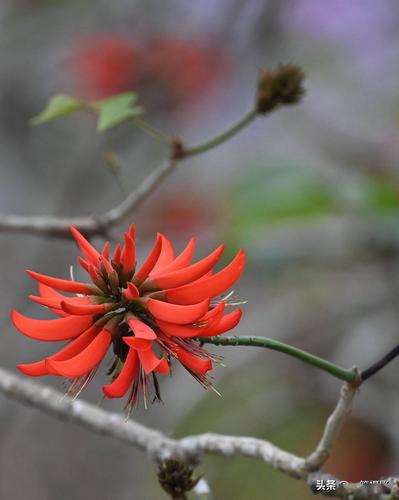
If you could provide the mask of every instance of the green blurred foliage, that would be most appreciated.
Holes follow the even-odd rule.
[[[364,176],[358,173],[345,172],[346,178],[345,186],[342,183],[342,179],[332,171],[327,173],[301,166],[266,165],[249,167],[242,170],[244,172],[234,184],[227,196],[228,200],[227,220],[231,238],[239,240],[250,239],[260,231],[265,232],[288,223],[302,224],[329,217],[347,213],[355,213],[361,216],[382,216],[399,214],[399,192],[397,187],[387,179]]]

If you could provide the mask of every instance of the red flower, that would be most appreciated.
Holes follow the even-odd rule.
[[[14,310],[12,314],[13,323],[24,335],[40,341],[69,341],[63,349],[43,360],[17,366],[23,373],[30,376],[56,375],[73,379],[68,393],[77,395],[91,379],[111,346],[114,354],[114,361],[108,372],[112,380],[102,388],[107,398],[123,397],[130,389],[128,405],[131,410],[140,389],[144,389],[152,376],[156,399],[160,399],[156,374],[169,374],[172,358],[176,359],[205,387],[211,386],[205,375],[212,367],[212,356],[201,348],[197,339],[201,337],[219,335],[235,327],[242,317],[240,308],[227,313],[228,296],[216,299],[238,280],[244,269],[245,257],[242,249],[225,269],[212,272],[223,251],[223,244],[202,260],[191,265],[196,240],[192,239],[176,258],[170,241],[160,233],[152,250],[137,272],[136,270],[135,230],[133,224],[125,234],[123,248],[118,244],[111,259],[108,241],[100,254],[76,229],[70,228],[84,257],[78,257],[78,262],[89,275],[93,283],[85,283],[61,279],[27,271],[30,276],[39,282],[39,296],[29,296],[33,301],[47,307],[60,318],[49,320],[37,320],[26,317]],[[55,290],[76,294],[69,297]]]
[[[135,46],[128,39],[114,35],[96,35],[81,41],[74,51],[72,57],[72,68],[76,76],[79,81],[80,87],[88,98],[97,99],[107,97],[119,93],[134,89],[137,83],[137,76],[139,53]]]
[[[164,37],[150,42],[146,48],[145,66],[143,70],[151,77],[165,84],[170,91],[178,101],[182,99],[190,100],[203,94],[219,80],[225,71],[225,58],[219,47],[207,46],[192,41],[170,37]]]

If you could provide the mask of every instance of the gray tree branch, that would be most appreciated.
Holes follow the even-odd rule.
[[[142,182],[138,187],[134,190],[118,205],[104,214],[96,216],[78,217],[56,217],[40,215],[36,216],[29,216],[0,214],[0,233],[19,233],[30,234],[54,237],[69,237],[70,233],[68,228],[72,225],[84,233],[89,236],[101,235],[106,236],[110,229],[130,219],[132,214],[139,206],[174,169],[178,163],[173,160],[165,160],[156,167]]]
[[[215,454],[227,457],[244,456],[259,459],[274,468],[292,477],[305,480],[315,493],[342,498],[362,499],[367,498],[383,499],[387,490],[386,486],[351,484],[340,481],[313,468],[325,459],[326,451],[330,451],[346,416],[349,412],[356,388],[345,384],[341,390],[339,402],[329,418],[319,444],[314,453],[305,459],[281,449],[266,440],[243,436],[230,436],[211,433],[190,436],[180,439],[172,439],[157,431],[132,420],[127,421],[123,415],[109,412],[81,400],[72,400],[56,390],[19,377],[5,370],[0,368],[0,393],[24,404],[38,409],[63,420],[76,423],[94,432],[109,436],[144,451],[154,460],[158,462],[168,458],[176,458],[185,460],[196,465],[204,454]],[[337,487],[335,491],[317,491],[318,481],[324,481],[328,479],[336,481]]]

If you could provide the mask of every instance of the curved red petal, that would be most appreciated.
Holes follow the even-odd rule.
[[[133,239],[129,234],[125,233],[125,244],[122,251],[121,256],[121,261],[125,274],[133,273],[136,265],[136,252],[135,243]]]
[[[162,243],[162,237],[158,234],[156,242],[153,247],[149,255],[142,265],[140,269],[136,274],[134,278],[135,282],[139,283],[145,280],[154,267],[159,257],[161,251]]]
[[[54,309],[61,309],[61,301],[66,298],[64,296],[63,299],[37,296],[33,295],[29,295],[28,298],[34,302],[49,308]]]
[[[162,241],[160,254],[153,269],[153,274],[163,270],[163,268],[170,264],[174,258],[174,251],[170,241],[163,235],[161,233],[161,241]]]
[[[116,308],[117,306],[113,304],[81,304],[65,300],[61,301],[61,306],[62,310],[70,314],[83,316],[86,315],[103,314],[111,310]]]
[[[60,290],[72,293],[80,293],[84,294],[93,293],[98,293],[98,290],[93,285],[85,283],[78,282],[56,278],[41,274],[33,271],[27,270],[27,273],[34,279],[50,287]]]
[[[100,269],[103,273],[105,269],[105,272],[108,276],[115,271],[113,267],[108,260],[101,256],[99,260],[100,262]]]
[[[68,297],[64,295],[55,290],[51,287],[42,283],[38,282],[38,288],[39,292],[42,297],[55,298],[64,299]]]
[[[135,224],[133,224],[135,223],[131,224],[128,230],[128,234],[134,241],[135,239],[135,235],[136,231],[135,228]]]
[[[101,255],[105,260],[109,260],[110,248],[110,244],[108,240],[104,245],[103,248]]]
[[[184,304],[195,304],[207,297],[211,298],[219,295],[230,287],[240,278],[245,266],[245,253],[241,249],[231,263],[222,270],[210,277],[204,280],[179,287],[166,290],[165,295],[168,300],[173,303]]]
[[[61,300],[65,298],[66,298],[66,296],[58,292],[52,288],[48,286],[41,283],[38,283],[38,287],[39,293],[42,298],[56,299],[60,299]],[[49,307],[49,309],[57,315],[63,317],[67,316],[68,315],[61,310],[57,308],[53,308]],[[37,299],[33,301],[40,303]]]
[[[42,360],[37,362],[25,364],[21,364],[17,365],[17,369],[18,369],[24,374],[28,376],[35,377],[48,375],[49,373],[48,369],[46,367],[45,360]]]
[[[214,307],[208,311],[207,311],[205,315],[198,320],[198,322],[213,320],[216,316],[220,317],[222,316],[225,309],[225,303],[226,302],[222,301]]]
[[[50,358],[46,360],[46,364],[50,372],[59,375],[70,378],[74,378],[79,377],[93,370],[103,359],[112,341],[112,335],[106,330],[104,329],[99,332],[88,346],[75,356],[65,361],[57,361]]]
[[[127,285],[127,289],[123,291],[123,296],[129,301],[134,300],[138,298],[140,294],[138,289],[132,282],[128,282]]]
[[[219,335],[228,331],[234,328],[240,322],[242,315],[242,309],[238,309],[226,315],[225,315],[218,321],[214,323],[208,328],[203,330],[199,329],[198,337],[213,336]]]
[[[78,262],[81,266],[86,272],[90,272],[89,271],[90,264],[85,260],[82,257],[78,256],[77,255],[77,260]]]
[[[163,375],[169,374],[170,372],[170,367],[168,362],[166,358],[161,358],[160,362],[155,369],[155,371]]]
[[[166,288],[179,287],[193,281],[198,279],[211,270],[217,263],[224,249],[224,245],[220,245],[215,251],[205,258],[192,265],[179,270],[165,273],[154,274],[151,278],[151,281],[155,284],[157,288]]]
[[[76,304],[82,305],[89,304],[89,298],[85,296],[86,297],[69,297],[61,296],[61,298],[42,297],[31,295],[29,295],[29,299],[38,304],[48,307],[52,309],[62,309],[61,303],[66,300],[71,303]],[[62,312],[61,310],[56,312]]]
[[[134,349],[130,349],[123,367],[121,371],[115,380],[110,384],[103,386],[103,391],[105,396],[109,398],[119,398],[124,396],[127,392],[131,386],[134,380],[138,373],[139,365],[137,353]]]
[[[191,263],[193,256],[195,248],[195,237],[190,239],[187,245],[179,255],[169,264],[164,267],[163,273],[175,271],[187,266]],[[151,272],[150,277],[153,276]]]
[[[149,350],[152,346],[152,344],[150,340],[136,337],[123,337],[124,342],[130,347],[138,351],[145,351]]]
[[[78,230],[71,225],[70,230],[85,258],[93,265],[98,268],[100,254],[90,243]]]
[[[202,336],[206,333],[212,328],[213,329],[215,324],[218,324],[220,320],[223,316],[224,306],[223,302],[216,307],[210,311],[197,321],[200,323],[203,321],[207,321],[210,323],[203,326],[194,326],[180,325],[172,323],[162,321],[158,319],[157,323],[159,327],[166,335],[174,337],[187,338]]]
[[[94,325],[69,343],[61,350],[47,359],[60,360],[65,360],[76,355],[88,345],[95,337],[99,331],[99,328]],[[20,371],[26,375],[34,377],[47,375],[50,373],[46,363],[46,359],[37,362],[26,364],[20,364],[16,366]]]
[[[162,359],[159,359],[155,354],[152,348],[150,348],[150,349],[138,351],[138,354],[141,365],[147,375],[153,371],[157,369],[158,366],[162,363]]]
[[[137,319],[133,318],[129,318],[127,322],[128,322],[129,326],[133,332],[135,336],[141,339],[153,340],[157,338],[156,334],[152,328],[141,321]]]
[[[178,360],[187,368],[199,376],[204,376],[208,371],[212,369],[212,364],[211,360],[207,359],[203,359],[187,351],[180,346],[177,346],[173,349],[175,353]]]
[[[116,246],[113,257],[113,259],[112,259],[115,264],[119,264],[120,263],[121,253],[121,247],[119,243]]]
[[[51,320],[40,320],[29,318],[13,310],[11,316],[14,326],[23,334],[34,339],[44,341],[58,341],[65,340],[76,337],[88,328],[93,323],[93,316],[70,316],[63,318]]]
[[[153,299],[149,299],[147,303],[147,307],[150,313],[157,319],[177,324],[186,324],[195,322],[202,316],[203,316],[208,309],[209,305],[209,299],[206,299],[198,303],[190,305],[180,305],[168,303]]]

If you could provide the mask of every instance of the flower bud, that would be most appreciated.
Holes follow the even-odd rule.
[[[280,105],[292,105],[298,103],[304,95],[305,91],[302,84],[305,76],[303,71],[299,66],[291,64],[283,64],[272,70],[266,70],[261,73],[258,83],[257,100],[256,104],[258,113],[262,114],[270,112]]]

